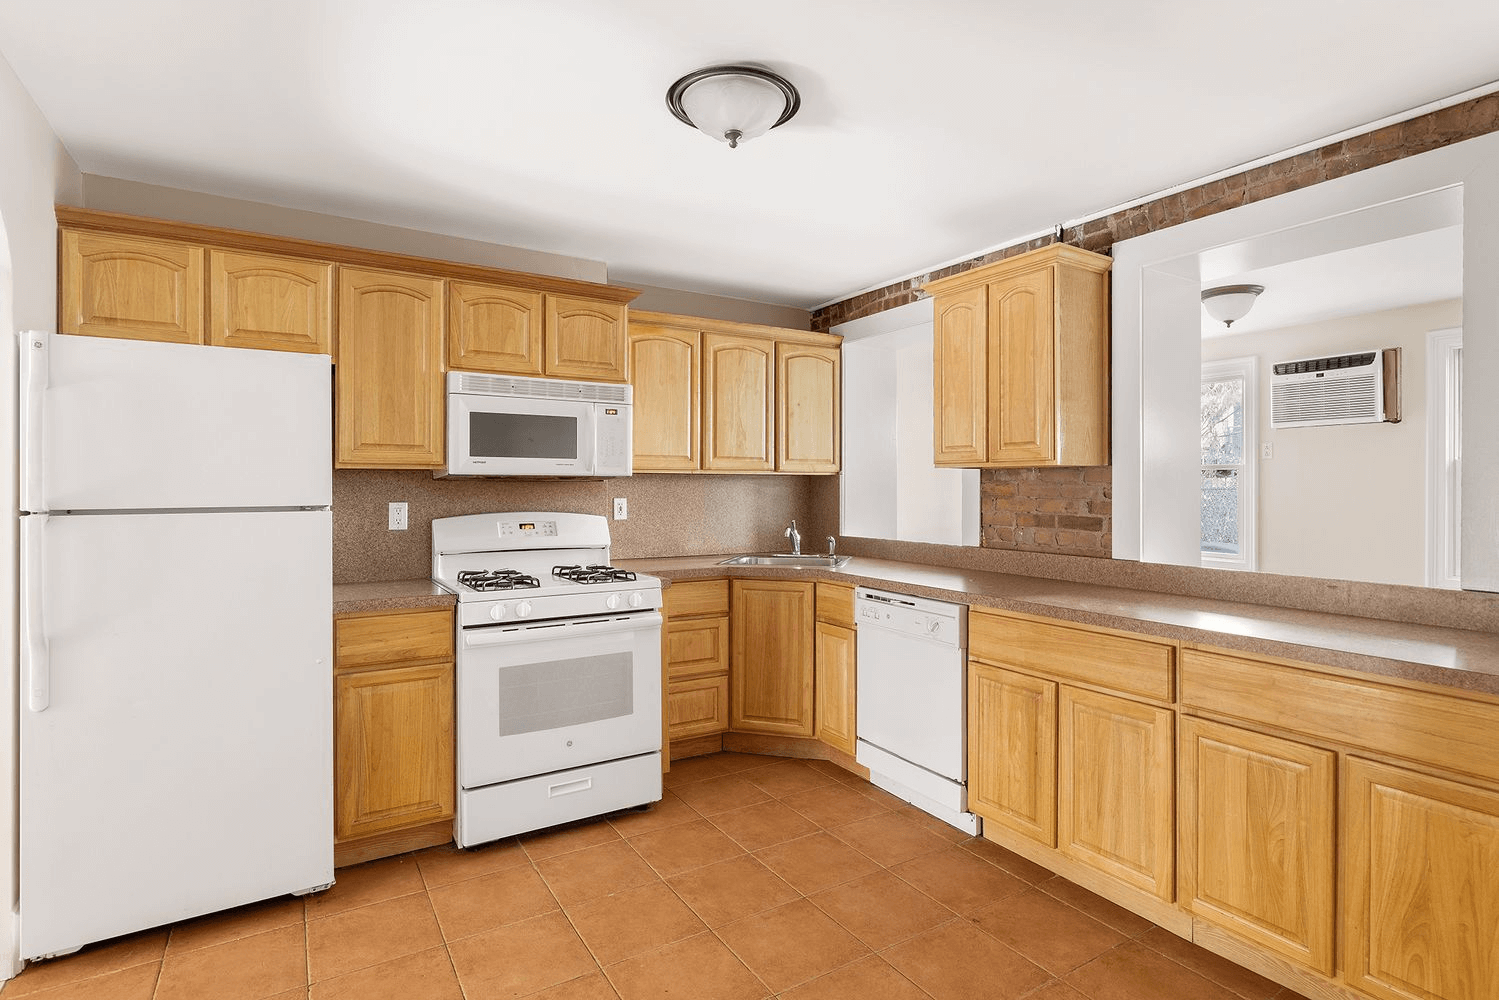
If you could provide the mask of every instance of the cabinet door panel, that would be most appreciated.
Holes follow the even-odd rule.
[[[626,312],[623,305],[580,298],[547,294],[546,302],[545,373],[551,377],[607,382],[627,382]]]
[[[200,247],[163,240],[86,232],[62,231],[61,236],[60,333],[193,344],[203,344],[204,252]]]
[[[381,271],[341,267],[339,274],[338,362],[336,368],[337,466],[341,468],[430,468],[444,465],[444,394],[441,351],[443,323],[441,280]]]
[[[728,730],[729,681],[727,675],[720,675],[670,682],[667,693],[667,731],[669,740],[678,740],[716,734]]]
[[[448,664],[368,670],[335,675],[335,838],[341,841],[452,817],[454,805],[453,665]]]
[[[1344,765],[1343,884],[1346,892],[1343,911],[1344,967],[1349,984],[1374,996],[1399,1000],[1491,1000],[1499,997],[1499,794],[1367,760],[1347,758]]]
[[[633,400],[633,466],[635,471],[690,471],[700,468],[701,386],[701,335],[695,331],[643,324],[632,324],[629,334]]]
[[[814,592],[812,583],[740,580],[732,581],[732,635],[730,727],[739,731],[810,737],[814,735]]]
[[[1049,267],[1012,276],[989,286],[989,390],[988,459],[995,463],[1043,463],[1055,456],[1054,317],[1054,271]]]
[[[1182,903],[1192,912],[1304,966],[1331,976],[1333,970],[1334,874],[1334,793],[1335,755],[1330,751],[1186,716],[1180,734],[1180,858]]]
[[[979,287],[938,297],[935,304],[934,353],[934,453],[936,465],[971,466],[984,463],[988,457],[988,342],[987,288]]]
[[[1056,842],[1057,722],[1057,683],[969,660],[969,807],[977,814],[1052,848]]]
[[[1058,842],[1064,854],[1169,902],[1174,898],[1173,720],[1171,711],[1063,685],[1059,691],[1059,743]]]
[[[668,678],[672,680],[708,674],[725,673],[729,667],[729,618],[725,616],[704,619],[670,620],[665,624],[665,641]]]
[[[451,369],[535,377],[543,375],[543,293],[492,285],[452,281],[448,284],[448,361]]]
[[[836,348],[781,343],[776,346],[778,372],[777,469],[787,472],[814,473],[836,473],[840,460],[840,393],[841,387],[840,350]]]
[[[702,468],[726,471],[774,471],[775,364],[773,341],[706,333],[702,337],[704,410]]]
[[[332,288],[333,266],[329,263],[268,255],[213,250],[209,252],[210,284],[208,342],[215,346],[276,350],[306,353],[332,353]]]
[[[819,740],[850,755],[856,752],[856,694],[855,629],[817,621],[815,645],[815,699],[816,735]]]

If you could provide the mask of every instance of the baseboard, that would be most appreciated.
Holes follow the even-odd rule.
[[[356,840],[335,844],[334,859],[335,869],[429,847],[450,843],[453,839],[453,821],[449,819],[417,827],[393,831]]]
[[[1199,918],[1194,920],[1191,939],[1194,943],[1255,973],[1298,992],[1311,1000],[1369,1000],[1367,995],[1286,961],[1236,937],[1218,927]]]
[[[723,749],[721,733],[712,735],[682,739],[673,741],[669,745],[669,757],[673,761],[719,752]]]
[[[730,732],[722,735],[722,750],[726,751],[801,759],[827,760],[864,779],[869,780],[869,771],[857,763],[854,756],[813,738],[793,737]]]

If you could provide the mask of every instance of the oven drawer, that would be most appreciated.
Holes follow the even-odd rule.
[[[460,792],[454,837],[459,847],[468,847],[506,837],[660,800],[662,796],[660,752],[656,752]]]

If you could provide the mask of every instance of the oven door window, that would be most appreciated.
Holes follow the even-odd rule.
[[[507,737],[558,729],[629,716],[634,712],[634,676],[632,655],[628,651],[608,654],[523,664],[505,668],[498,673],[498,736]]]
[[[575,416],[477,411],[469,413],[469,455],[479,458],[505,458],[571,460],[577,459],[579,450],[579,418]]]

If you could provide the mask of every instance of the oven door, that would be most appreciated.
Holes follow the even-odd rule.
[[[661,750],[661,614],[653,611],[619,616],[599,616],[460,630],[457,664],[458,769],[460,786],[465,789]]]
[[[591,402],[458,393],[448,393],[448,475],[589,476],[595,475],[596,425],[595,406]]]

